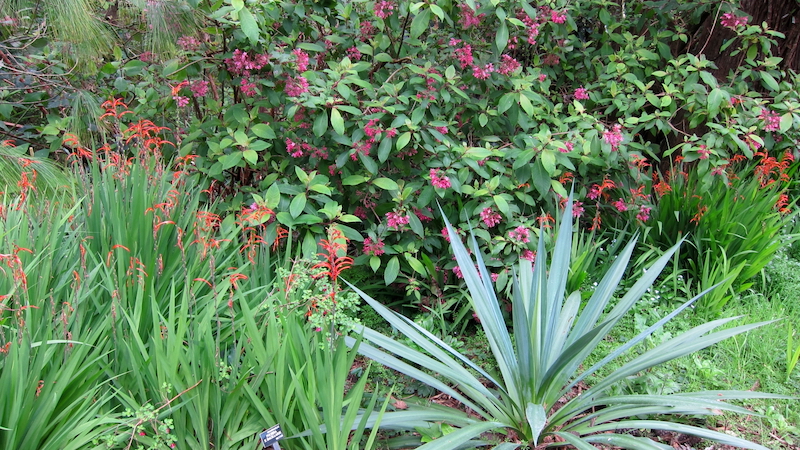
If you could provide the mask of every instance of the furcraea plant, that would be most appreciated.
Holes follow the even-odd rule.
[[[633,357],[566,403],[562,400],[579,383],[631,349],[680,312],[692,305],[700,296],[695,297],[588,368],[583,368],[587,358],[654,282],[681,243],[666,251],[619,300],[613,299],[635,246],[635,239],[624,247],[588,300],[582,303],[580,292],[566,292],[573,227],[571,196],[562,219],[548,268],[543,233],[540,237],[535,265],[521,258],[513,280],[512,327],[508,330],[492,282],[473,234],[469,252],[448,221],[447,226],[453,251],[469,288],[470,299],[499,369],[492,374],[410,320],[390,310],[357,289],[361,296],[398,331],[410,339],[421,351],[365,327],[359,353],[444,392],[473,412],[469,415],[457,410],[436,405],[418,414],[416,422],[404,416],[384,415],[381,426],[419,426],[434,422],[453,424],[458,429],[419,447],[427,450],[459,448],[463,445],[488,445],[480,436],[489,431],[505,433],[507,441],[493,448],[504,449],[572,446],[581,450],[594,449],[596,444],[633,449],[671,449],[647,437],[626,434],[627,429],[658,429],[693,435],[741,448],[766,449],[760,445],[712,430],[671,420],[679,415],[700,416],[720,414],[724,411],[749,414],[749,410],[726,401],[750,398],[779,398],[772,394],[736,391],[710,391],[661,395],[613,395],[609,388],[627,377],[673,359],[704,349],[722,340],[769,323],[765,322],[720,329],[737,317],[721,319],[702,324]]]

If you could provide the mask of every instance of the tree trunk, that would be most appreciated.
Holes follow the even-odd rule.
[[[783,58],[780,68],[800,71],[800,0],[740,0],[741,9],[750,16],[749,24],[759,24],[766,22],[769,29],[781,32],[785,35],[785,39],[777,39],[777,45],[772,48],[773,55]],[[687,46],[687,52],[695,54],[705,53],[706,58],[715,62],[718,68],[716,75],[723,77],[741,65],[745,56],[741,52],[735,56],[730,55],[737,47],[736,43],[729,47],[723,52],[719,51],[724,42],[735,37],[735,33],[719,23],[721,15],[716,12],[707,16],[701,23],[692,39]]]

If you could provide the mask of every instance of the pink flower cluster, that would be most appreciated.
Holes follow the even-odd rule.
[[[776,131],[780,129],[780,123],[781,117],[775,112],[770,110],[766,109],[762,109],[759,119],[763,120],[765,123],[764,131]]]
[[[429,173],[431,178],[431,183],[435,188],[446,189],[451,188],[451,183],[449,179],[443,171],[431,168]]]
[[[363,246],[363,253],[367,255],[374,256],[379,256],[385,253],[384,250],[384,242],[379,239],[372,241],[370,237],[366,237],[364,241]]]
[[[362,21],[360,24],[360,39],[362,42],[366,42],[370,40],[376,33],[377,29],[371,21]]]
[[[577,100],[588,100],[589,98],[588,91],[584,87],[580,87],[575,90],[574,94],[574,98]]]
[[[460,14],[459,23],[464,30],[468,29],[474,26],[480,25],[481,20],[485,17],[485,14],[477,15],[475,10],[469,7],[466,3],[461,3],[459,7],[461,15]],[[476,8],[480,7],[476,3]]]
[[[503,54],[501,58],[501,62],[500,66],[497,70],[497,72],[503,75],[508,75],[513,73],[519,69],[521,65],[518,61],[509,55]]]
[[[482,210],[480,214],[480,219],[485,223],[487,227],[491,228],[499,224],[502,220],[502,216],[491,208],[486,207]]]
[[[583,203],[579,201],[575,201],[573,204],[572,209],[572,216],[576,218],[581,217],[585,210],[583,206]]]
[[[612,204],[618,211],[623,212],[628,210],[627,205],[625,201],[621,198],[614,202],[612,202]]]
[[[196,37],[192,36],[182,36],[177,40],[177,44],[185,51],[195,51],[200,47],[201,43]]]
[[[566,12],[562,10],[562,11],[551,10],[550,13],[550,20],[555,23],[558,24],[564,24],[566,21]]]
[[[386,214],[388,227],[395,230],[399,230],[409,223],[410,219],[407,215],[402,215],[393,211]]]
[[[309,84],[307,78],[300,76],[295,77],[287,77],[286,83],[284,91],[290,97],[298,97],[304,93],[308,92],[308,88]]]
[[[746,25],[749,20],[747,16],[737,16],[730,12],[722,15],[722,17],[720,21],[721,25],[734,30],[741,25]]]
[[[707,147],[706,145],[700,145],[698,149],[698,152],[700,156],[700,159],[706,159],[710,156],[711,152]]]
[[[377,17],[381,19],[385,19],[389,17],[392,13],[395,8],[395,4],[393,2],[386,0],[380,0],[375,2],[374,7],[374,12]]]
[[[302,73],[308,70],[309,62],[309,55],[301,49],[296,49],[291,52],[295,57],[295,61],[296,67],[298,72]]]
[[[209,82],[205,80],[196,80],[190,84],[190,89],[194,97],[203,97],[207,94],[209,87]]]
[[[462,69],[465,69],[473,64],[474,59],[471,46],[468,44],[464,44],[463,46],[455,50],[454,51],[455,55],[459,62]],[[450,45],[453,46],[457,45],[462,41],[455,39],[450,40]]]
[[[348,58],[352,61],[360,61],[362,57],[362,53],[357,49],[358,48],[354,46],[347,49],[347,54]]]
[[[477,65],[473,65],[473,75],[475,78],[483,80],[488,79],[491,73],[494,72],[494,68],[493,64],[489,63],[481,67]]]
[[[286,138],[287,153],[294,158],[299,158],[307,155],[313,158],[322,159],[328,159],[329,155],[326,147],[316,148],[305,142],[299,143],[293,141],[289,138]]]
[[[612,130],[605,130],[603,133],[603,138],[605,142],[611,145],[613,151],[617,151],[619,147],[623,140],[623,137],[620,124],[615,124]]]
[[[651,211],[651,207],[646,206],[641,204],[639,212],[636,216],[637,219],[643,221],[643,222],[648,220],[650,216],[649,215]]]
[[[539,34],[540,30],[539,31],[540,23],[538,20],[531,17],[520,8],[517,13],[516,18],[523,22],[527,29],[527,42],[531,45],[536,45],[536,39]]]
[[[530,230],[523,226],[518,226],[513,230],[509,231],[508,235],[510,239],[519,243],[526,243],[530,242]]]
[[[225,62],[230,72],[238,76],[248,76],[254,70],[259,70],[265,66],[269,61],[269,54],[259,54],[252,56],[236,48],[231,58],[225,59]]]
[[[254,96],[256,93],[256,84],[248,79],[249,78],[245,77],[241,79],[241,90],[244,95],[250,97]]]

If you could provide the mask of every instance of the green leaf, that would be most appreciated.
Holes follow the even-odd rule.
[[[373,272],[377,272],[381,265],[381,260],[379,256],[372,256],[369,261],[370,267],[372,268]]]
[[[344,121],[338,109],[334,107],[331,111],[331,124],[335,132],[340,135],[344,135],[345,130],[344,127]]]
[[[510,207],[507,201],[503,196],[498,194],[493,196],[493,199],[500,212],[507,216],[511,215]]]
[[[539,436],[546,425],[547,421],[547,415],[542,405],[538,404],[528,403],[526,410],[526,418],[531,428],[533,439],[532,437],[531,442],[538,442]]]
[[[277,183],[273,183],[267,190],[265,194],[264,200],[267,208],[273,209],[277,208],[280,202],[280,191]]]
[[[314,120],[313,129],[314,134],[318,137],[324,135],[327,130],[328,126],[328,114],[326,110],[321,109]]]
[[[529,99],[525,95],[520,93],[519,96],[519,104],[529,117],[532,117],[534,112],[534,108]]]
[[[221,163],[223,172],[224,171],[236,166],[241,160],[243,156],[242,151],[235,151],[230,154],[226,155],[219,156],[219,162]]]
[[[556,174],[556,170],[555,161],[556,163],[555,154],[553,151],[548,149],[544,149],[541,153],[541,157],[542,165],[548,175],[548,178],[552,178]]]
[[[785,133],[790,130],[793,124],[793,117],[792,113],[787,113],[781,116],[780,125],[780,129],[781,133]]]
[[[248,150],[243,151],[242,154],[244,158],[250,165],[254,165],[257,163],[258,159],[258,155],[256,151],[248,149]]]
[[[399,187],[395,181],[389,178],[377,178],[371,182],[376,186],[382,189],[390,191],[395,190],[399,190]]]
[[[498,113],[501,114],[507,111],[513,104],[515,99],[516,93],[510,92],[503,95],[500,99],[498,105]]]
[[[302,213],[305,207],[307,199],[305,193],[301,193],[294,197],[290,203],[289,212],[294,220]]]
[[[370,178],[362,175],[350,175],[342,180],[342,184],[346,186],[352,186],[359,185],[367,181]]]
[[[505,48],[507,44],[509,36],[509,33],[507,25],[505,21],[502,21],[500,27],[497,31],[495,42],[499,54],[501,54]]]
[[[259,39],[259,28],[255,18],[248,8],[244,7],[239,11],[239,20],[242,31],[249,40],[252,46],[257,46]]]
[[[231,0],[231,2],[230,2],[233,7],[234,11],[240,11],[243,7],[244,9],[244,0]]]
[[[719,108],[722,102],[724,95],[723,91],[715,87],[708,95],[708,107],[709,119],[717,116],[719,112]]]
[[[414,18],[412,22],[410,33],[412,38],[418,38],[421,34],[427,30],[429,25],[431,13],[430,9],[426,8],[419,11]]]
[[[381,142],[378,148],[378,158],[380,162],[385,162],[388,158],[391,153],[392,145],[392,139],[388,137],[384,137]]]
[[[403,149],[409,142],[411,138],[411,132],[405,132],[398,136],[396,144],[396,148],[398,151]]]
[[[761,71],[760,74],[765,86],[772,91],[779,91],[780,87],[778,81],[769,73],[765,71]]]
[[[393,256],[389,261],[386,266],[384,273],[384,281],[387,286],[394,282],[398,276],[400,267],[399,260],[397,256]]]

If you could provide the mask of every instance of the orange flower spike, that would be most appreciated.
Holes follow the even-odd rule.
[[[110,267],[111,259],[112,254],[115,249],[120,248],[121,248],[129,252],[131,251],[126,247],[122,245],[118,244],[113,246],[107,254],[107,256],[106,263],[108,267]]]

